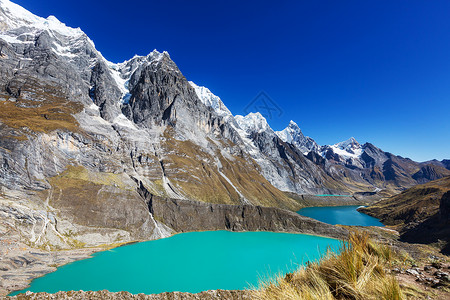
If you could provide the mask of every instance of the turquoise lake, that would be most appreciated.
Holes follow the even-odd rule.
[[[358,212],[357,208],[361,206],[331,206],[327,207],[309,207],[303,208],[298,211],[299,214],[305,216],[318,220],[322,222],[334,225],[338,224],[342,225],[363,226],[384,226],[378,219],[362,213]]]
[[[60,267],[54,272],[33,280],[29,288],[12,294],[13,295],[27,291],[55,293],[59,291],[82,290],[108,290],[112,292],[127,291],[134,294],[141,293],[149,294],[169,291],[196,292],[213,289],[244,289],[257,286],[260,279],[268,278],[276,274],[293,271],[306,262],[319,259],[329,247],[335,251],[341,245],[339,240],[310,235],[266,232],[248,232],[204,231],[178,234],[168,238],[133,244],[94,254],[92,258],[79,261]]]

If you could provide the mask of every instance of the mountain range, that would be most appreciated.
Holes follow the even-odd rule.
[[[207,88],[188,81],[167,52],[153,51],[145,56],[136,56],[121,63],[113,63],[105,59],[88,36],[79,28],[70,28],[53,16],[42,18],[7,0],[0,0],[0,216],[17,225],[22,235],[35,245],[60,248],[168,236],[174,229],[154,217],[149,198],[158,197],[222,204],[264,206],[295,210],[301,207],[295,196],[302,194],[367,194],[392,195],[414,185],[450,175],[449,160],[420,163],[383,151],[371,143],[360,144],[353,138],[337,144],[320,146],[312,138],[304,136],[298,125],[292,120],[283,131],[275,132],[259,112],[234,117],[222,100]]]

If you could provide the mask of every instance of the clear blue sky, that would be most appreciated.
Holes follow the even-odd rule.
[[[311,136],[320,144],[332,144],[353,136],[360,142],[370,141],[384,150],[419,161],[450,158],[450,0],[419,1],[227,1],[147,1],[141,0],[111,1],[12,0],[38,15],[45,17],[51,14],[70,26],[79,27],[93,39],[97,47],[108,60],[118,62],[131,58],[134,54],[145,55],[154,49],[167,50],[188,79],[209,88],[220,97],[234,114],[243,114],[247,105],[263,89],[284,113],[268,121],[275,130],[283,129],[291,119],[297,122],[305,134]]]

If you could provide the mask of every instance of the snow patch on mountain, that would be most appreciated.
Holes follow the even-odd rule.
[[[69,60],[77,60],[78,54],[84,52],[87,43],[94,49],[96,48],[93,42],[80,28],[72,28],[59,21],[56,17],[52,16],[45,18],[37,16],[20,6],[8,0],[0,0],[0,38],[11,44],[22,44],[20,45],[34,44],[37,37],[43,32],[47,32],[53,39],[51,47],[54,53],[63,58]],[[99,51],[95,50],[100,57],[104,58]],[[92,62],[95,60],[93,57]]]
[[[8,0],[0,0],[0,29],[3,31],[16,29],[23,26],[36,28],[42,30],[49,30],[64,36],[77,36],[84,35],[83,31],[79,28],[72,28],[59,21],[55,16],[50,16],[46,18],[38,17],[22,7]]]
[[[347,157],[359,158],[362,154],[363,150],[361,146],[356,140],[355,138],[351,137],[351,138],[345,141],[336,144],[332,146],[334,152],[342,156]]]
[[[355,138],[351,137],[351,138],[347,140],[333,145],[327,146],[323,146],[320,154],[324,157],[326,157],[326,153],[331,149],[334,153],[345,159],[349,159],[350,158],[355,159],[359,159],[364,151],[363,147],[357,142]]]
[[[217,114],[221,116],[231,116],[232,114],[224,104],[220,98],[214,94],[207,88],[203,86],[199,86],[194,83],[195,82],[189,81],[189,83],[194,89],[198,97],[206,106],[211,107],[212,107]]]
[[[331,148],[334,152],[335,153],[345,158],[349,158],[350,157],[355,158],[359,158],[361,155],[363,151],[362,149],[356,149],[356,150],[349,152],[351,151],[344,150],[334,145],[331,146]]]
[[[238,115],[235,116],[235,119],[240,128],[249,134],[252,133],[260,133],[268,130],[273,131],[267,122],[267,120],[258,112],[254,113],[250,113],[246,116]]]
[[[362,148],[361,147],[361,146],[356,140],[354,137],[352,137],[347,140],[342,142],[340,142],[334,145],[333,146],[346,151],[351,151]]]
[[[285,142],[290,143],[294,145],[301,150],[304,155],[311,151],[318,151],[319,146],[312,138],[304,136],[304,135],[299,127],[295,122],[291,120],[289,124],[286,128],[281,131],[277,131],[275,132],[279,138]]]
[[[289,143],[293,143],[291,142],[294,141],[297,136],[303,136],[303,134],[298,126],[295,122],[291,120],[288,126],[284,129],[280,131],[275,132],[279,138],[285,142]]]

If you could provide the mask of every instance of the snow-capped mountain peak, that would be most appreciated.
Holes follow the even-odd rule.
[[[331,149],[333,153],[338,155],[344,159],[344,160],[353,159],[357,159],[361,157],[361,155],[364,151],[363,147],[357,142],[355,138],[352,137],[347,140],[342,142],[340,142],[330,146],[323,146],[321,155],[325,157],[327,156],[327,152]]]
[[[294,145],[300,149],[304,154],[308,153],[310,151],[318,151],[319,146],[313,139],[309,137],[305,137],[300,128],[292,119],[286,128],[281,131],[276,132],[279,138],[285,142],[290,143]]]
[[[297,141],[302,140],[305,138],[301,130],[297,124],[292,119],[289,124],[286,128],[281,131],[277,131],[276,133],[279,137],[279,138],[285,142],[292,143],[293,141]]]
[[[69,60],[75,59],[81,53],[88,53],[95,52],[97,56],[102,57],[101,53],[96,50],[93,41],[79,28],[73,28],[66,25],[60,21],[54,16],[43,18],[35,15],[24,8],[8,0],[0,0],[0,38],[11,44],[21,45],[21,47],[28,47],[33,46],[37,38],[41,36],[43,32],[47,32],[50,37],[48,47],[52,49],[55,54]],[[94,58],[91,63],[95,60]],[[47,39],[42,40],[47,41]]]
[[[334,145],[333,146],[343,150],[349,151],[350,150],[356,150],[361,148],[361,146],[354,137],[352,137],[347,140],[342,142],[340,142]]]
[[[145,64],[161,61],[164,57],[170,58],[170,54],[166,51],[160,52],[155,49],[147,55],[143,56],[136,55],[132,58],[121,63],[113,63],[105,60],[111,72],[111,74],[118,87],[122,93],[122,97],[120,103],[121,104],[127,103],[130,100],[131,96],[128,85],[132,75],[137,69],[140,65]]]
[[[218,115],[223,116],[231,116],[232,114],[224,104],[220,98],[212,93],[208,88],[201,86],[196,85],[193,81],[189,81],[189,83],[194,89],[198,97],[206,106],[211,107],[216,111]]]
[[[24,26],[27,27],[32,27],[41,30],[49,30],[57,33],[61,35],[70,37],[74,36],[85,35],[80,28],[72,28],[59,21],[55,16],[50,16],[46,18],[39,17],[20,6],[8,0],[0,0],[0,30],[4,31],[16,29]]]
[[[246,132],[249,133],[255,132],[260,133],[265,131],[268,130],[273,131],[267,122],[267,120],[258,112],[254,113],[250,113],[246,116],[238,115],[235,116],[235,119],[240,128]]]

